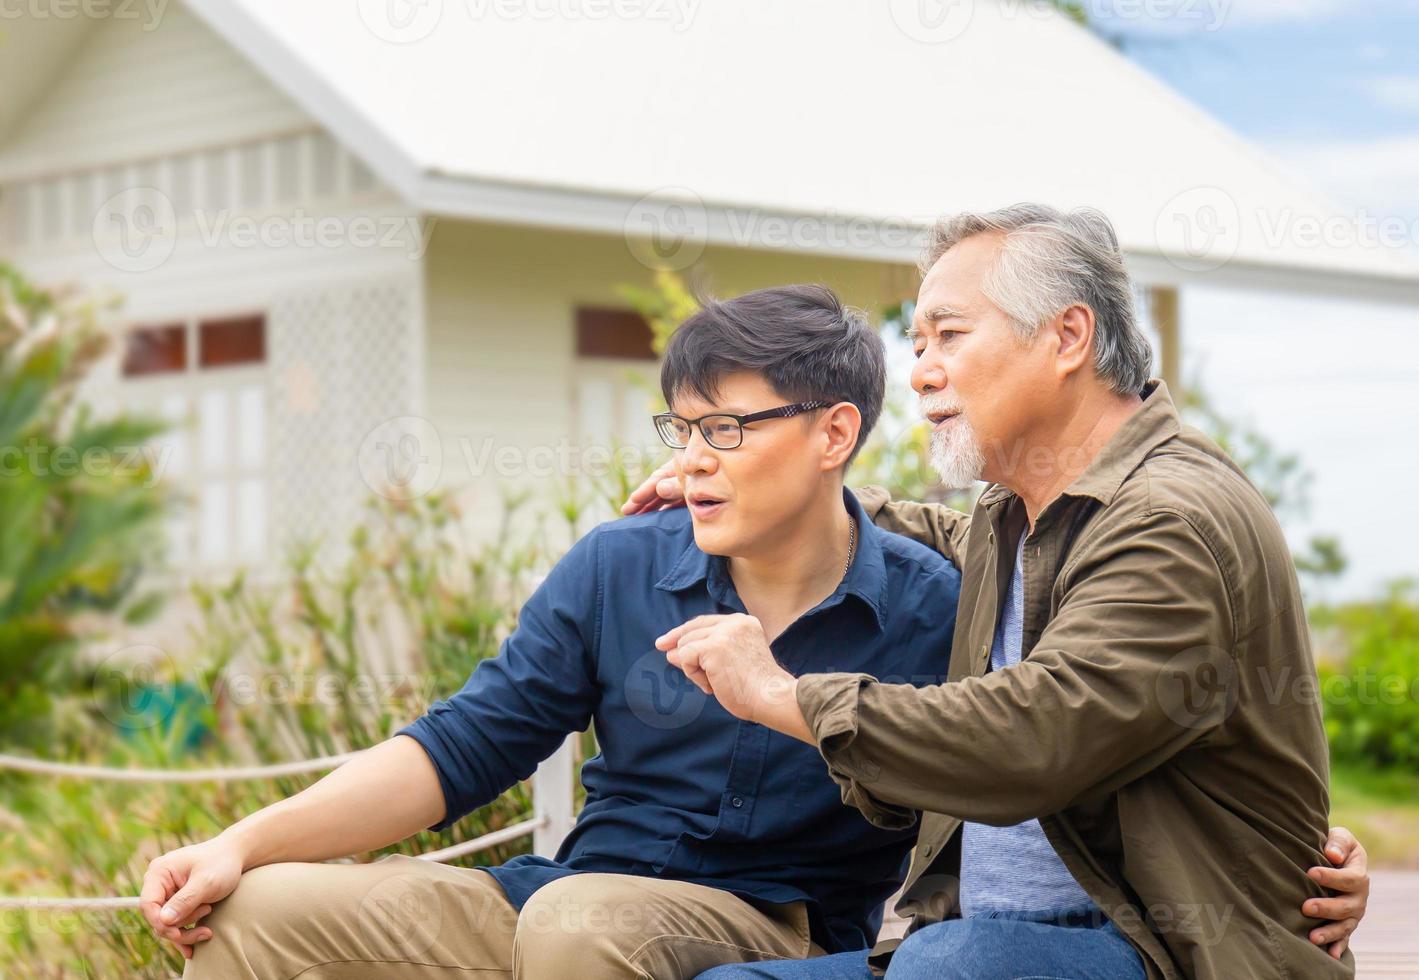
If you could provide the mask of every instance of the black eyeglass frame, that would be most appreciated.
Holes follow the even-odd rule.
[[[687,437],[684,445],[676,445],[668,439],[661,424],[663,420],[678,420],[693,428],[699,428],[702,436],[712,448],[724,450],[737,448],[743,444],[743,425],[776,418],[789,418],[805,412],[831,407],[836,401],[814,400],[783,406],[746,415],[738,415],[727,413],[713,413],[694,419],[688,419],[671,412],[659,413],[651,417],[658,435],[666,446],[672,449],[683,449],[688,447],[689,441]],[[707,419],[733,419],[738,425],[738,440],[731,446],[718,445],[701,424]]]

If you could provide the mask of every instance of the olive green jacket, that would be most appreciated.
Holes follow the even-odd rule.
[[[963,578],[947,684],[926,688],[882,683],[861,674],[812,674],[799,680],[798,703],[846,800],[880,826],[907,827],[923,812],[920,836],[899,910],[915,928],[957,915],[961,820],[1008,826],[1035,817],[1072,875],[1141,952],[1151,978],[1325,978],[1354,976],[1350,953],[1340,963],[1309,942],[1302,901],[1325,894],[1304,872],[1320,863],[1328,822],[1328,757],[1306,620],[1290,552],[1268,503],[1215,443],[1180,421],[1164,384],[1151,382],[1144,403],[1068,490],[1042,510],[1024,545],[1023,659],[1017,666],[986,673],[1001,600],[1013,572],[1015,545],[1026,522],[1022,501],[1002,485],[987,487],[970,517],[941,506],[889,501],[879,488],[858,493],[876,524],[928,543],[960,566]]]

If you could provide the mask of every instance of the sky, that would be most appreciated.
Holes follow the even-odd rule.
[[[1407,511],[1419,497],[1419,309],[1192,287],[1183,293],[1184,378],[1200,377],[1218,407],[1262,432],[1282,450],[1297,453],[1313,475],[1308,516],[1286,522],[1293,545],[1315,532],[1337,535],[1351,563],[1343,579],[1324,590],[1326,599],[1360,598],[1380,593],[1386,582],[1402,576],[1419,577],[1419,526]],[[1100,31],[1121,37],[1124,52],[1228,126],[1349,208],[1381,218],[1403,217],[1419,238],[1419,0],[1210,0],[1171,0],[1174,9],[1190,16],[1144,18],[1130,12],[1164,7],[1144,0],[1085,0]]]

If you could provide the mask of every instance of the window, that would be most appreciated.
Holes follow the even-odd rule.
[[[653,360],[657,357],[653,348],[653,332],[649,323],[638,312],[584,307],[576,310],[576,351],[578,357]]]
[[[132,331],[128,336],[122,364],[122,373],[125,377],[183,371],[187,362],[187,329],[185,325],[175,325],[143,328]]]
[[[576,359],[573,397],[574,427],[582,448],[599,447],[613,449],[619,446],[645,447],[658,455],[661,451],[650,418],[659,405],[657,358],[652,345],[653,330],[644,318],[634,311],[584,307],[575,310]]]
[[[228,365],[259,363],[265,360],[265,318],[258,315],[219,320],[204,321],[199,326],[199,363],[202,368],[218,367]]]
[[[259,313],[134,328],[127,336],[122,361],[125,405],[135,412],[159,416],[169,423],[169,430],[158,439],[166,478],[188,502],[169,519],[169,558],[177,568],[194,563],[208,570],[261,561],[267,552],[268,511],[265,317]]]

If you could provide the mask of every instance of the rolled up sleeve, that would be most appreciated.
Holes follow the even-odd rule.
[[[906,806],[897,806],[873,796],[868,789],[881,775],[880,766],[870,759],[858,759],[853,747],[858,729],[858,710],[861,690],[878,682],[866,674],[820,674],[801,677],[797,686],[797,702],[808,723],[831,775],[841,788],[843,802],[860,810],[870,822],[886,829],[905,829],[917,821],[917,812]]]
[[[1024,662],[986,674],[927,688],[881,683],[859,673],[820,675],[799,679],[797,701],[844,798],[875,823],[892,827],[912,811],[925,810],[1005,826],[1058,811],[1087,790],[1114,788],[1142,775],[1224,723],[1236,696],[1235,636],[1226,583],[1206,540],[1184,516],[1167,512],[1150,514],[1092,546],[1071,575],[1059,609]]]
[[[497,656],[478,665],[462,689],[446,700],[435,701],[423,716],[396,732],[418,741],[434,764],[445,799],[445,815],[429,830],[442,830],[528,776],[557,749],[568,734],[586,729],[597,703],[595,656],[598,641],[601,582],[597,531],[592,531],[570,550],[522,608],[516,629],[503,643]]]

